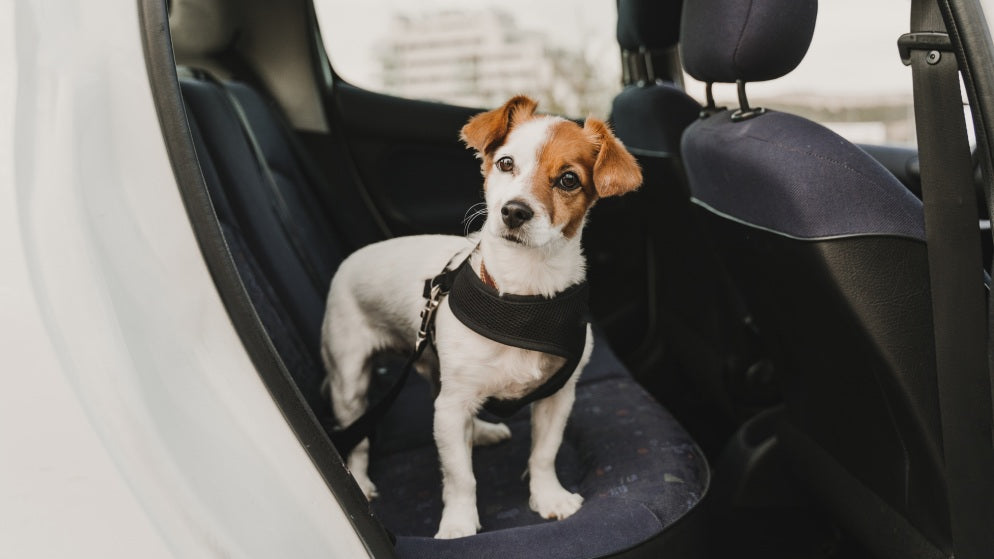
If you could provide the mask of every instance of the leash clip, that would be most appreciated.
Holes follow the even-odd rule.
[[[435,282],[434,278],[426,280],[425,289],[425,297],[427,301],[420,314],[421,321],[421,325],[417,334],[416,343],[417,350],[420,350],[425,342],[428,338],[430,329],[433,327],[435,313],[445,293],[443,291],[442,286]]]

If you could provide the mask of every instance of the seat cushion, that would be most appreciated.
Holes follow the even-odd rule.
[[[705,457],[685,430],[632,379],[602,338],[598,338],[590,361],[578,382],[577,397],[557,460],[557,471],[563,486],[584,496],[584,504],[576,514],[562,521],[546,521],[528,507],[528,483],[525,474],[530,446],[530,414],[526,409],[506,421],[512,432],[511,440],[489,447],[476,447],[473,458],[482,531],[479,535],[453,540],[434,540],[442,512],[440,464],[432,436],[432,396],[428,384],[414,374],[381,426],[372,446],[370,475],[381,495],[372,502],[374,511],[388,529],[398,536],[397,549],[399,557],[596,557],[626,549],[659,534],[696,506],[707,490],[709,475]]]

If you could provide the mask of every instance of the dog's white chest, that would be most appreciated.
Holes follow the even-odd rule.
[[[514,399],[521,398],[541,385],[560,368],[565,361],[564,358],[532,351],[509,347],[494,343],[498,348],[494,357],[493,362],[495,369],[492,381],[488,386],[492,392],[491,396],[503,399]]]
[[[502,399],[517,399],[527,394],[542,384],[563,365],[565,358],[513,347],[498,343],[480,335],[466,327],[453,316],[446,303],[442,303],[437,318],[437,346],[441,367],[441,383],[466,392],[466,396],[476,399],[494,397]]]

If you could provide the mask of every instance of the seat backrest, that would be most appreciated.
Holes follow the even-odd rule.
[[[320,357],[320,334],[328,286],[344,255],[376,239],[367,208],[357,202],[352,174],[344,172],[329,181],[273,98],[263,88],[255,67],[240,49],[251,42],[244,39],[251,32],[239,7],[230,0],[187,0],[171,6],[170,28],[184,102],[198,157],[217,217],[243,284],[264,327],[303,397],[327,429],[335,426],[328,399],[322,396],[320,387],[325,376]],[[348,159],[344,150],[327,150],[321,155],[337,163]]]
[[[224,86],[211,80],[184,78],[181,85],[190,120],[196,123],[200,136],[198,156],[210,161],[217,173],[218,184],[210,184],[212,197],[225,201],[219,205],[219,218],[238,230],[311,350],[317,355],[327,287],[345,252],[313,194],[314,186],[309,183],[282,136],[286,133],[258,92],[243,84],[231,82]],[[236,110],[223,87],[228,87],[239,103],[252,127],[255,138],[266,157],[275,184],[271,184],[256,158]],[[292,223],[283,223],[278,210],[278,203],[285,204],[294,218]],[[298,253],[299,242],[309,249],[306,262]]]
[[[794,472],[849,530],[882,557],[933,556],[949,549],[950,529],[943,478],[929,288],[921,202],[868,154],[824,127],[794,115],[752,108],[748,111],[716,111],[692,124],[685,132],[682,149],[693,201],[708,223],[720,251],[749,305],[781,375],[787,413],[780,439]],[[733,83],[772,79],[790,72],[806,54],[815,23],[817,0],[696,0],[685,5],[682,24],[684,66],[693,77],[706,82]]]
[[[603,237],[617,239],[617,222],[638,229],[624,238],[645,238],[649,244],[632,254],[631,270],[638,265],[651,267],[653,319],[667,348],[647,358],[648,365],[640,380],[663,394],[674,394],[673,383],[687,386],[707,404],[707,436],[688,424],[708,450],[716,450],[743,417],[756,407],[757,395],[765,402],[769,387],[758,390],[742,381],[749,369],[761,357],[739,298],[701,231],[701,224],[693,213],[680,156],[680,140],[686,127],[698,118],[702,106],[684,91],[678,53],[681,0],[619,0],[618,5],[617,39],[622,52],[625,87],[613,100],[610,121],[617,136],[636,157],[643,170],[644,185],[636,194],[615,200],[605,200],[596,206],[585,239],[597,242],[599,227],[613,227],[615,234]],[[682,401],[667,401],[667,405],[681,410]],[[604,249],[618,255],[616,243]],[[623,217],[614,219],[602,217],[611,212]],[[597,269],[592,269],[592,284],[596,285]],[[641,216],[645,223],[638,223],[632,216]],[[618,305],[628,303],[630,299],[620,299]],[[611,284],[598,291],[612,290]],[[644,257],[649,250],[654,259]],[[658,338],[651,346],[658,348]]]
[[[617,39],[622,52],[624,89],[613,99],[610,120],[615,133],[628,147],[641,153],[661,155],[678,154],[683,130],[696,119],[701,106],[681,88],[678,82],[682,77],[676,53],[679,37],[679,23],[682,3],[674,0],[619,0],[618,6]]]
[[[335,234],[319,217],[320,205],[309,198],[302,173],[292,157],[287,159],[268,126],[279,126],[279,122],[269,109],[260,110],[261,95],[242,84],[228,83],[257,131],[255,137],[266,154],[284,199],[298,217],[295,234],[312,242],[310,260],[326,283],[324,289],[314,283],[312,274],[298,256],[286,229],[275,209],[274,194],[257,160],[230,98],[219,82],[185,76],[180,83],[198,157],[226,242],[247,293],[294,382],[322,424],[329,429],[335,425],[328,400],[320,395],[320,387],[325,374],[319,358],[320,331],[326,289],[344,251]]]

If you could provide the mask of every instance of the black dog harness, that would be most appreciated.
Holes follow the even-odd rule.
[[[515,399],[490,398],[484,404],[484,409],[501,417],[509,417],[528,404],[552,395],[564,386],[578,366],[585,346],[589,312],[587,304],[589,289],[585,281],[574,285],[552,297],[500,294],[476,275],[467,257],[455,268],[446,267],[441,273],[425,282],[423,295],[427,302],[421,313],[422,322],[417,336],[415,350],[407,362],[401,375],[382,398],[370,406],[364,414],[346,428],[332,433],[332,440],[342,455],[346,455],[371,432],[398,396],[414,364],[428,346],[434,344],[434,324],[436,311],[442,300],[448,295],[450,309],[458,320],[475,332],[500,344],[546,353],[564,358],[564,364],[542,384],[522,397]]]

